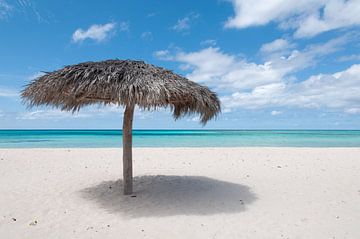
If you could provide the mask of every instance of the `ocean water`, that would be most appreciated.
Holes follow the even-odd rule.
[[[133,130],[133,146],[136,147],[254,147],[258,146],[273,147],[360,147],[360,130],[254,130]],[[0,148],[89,148],[122,147],[122,134],[121,130],[0,130]]]

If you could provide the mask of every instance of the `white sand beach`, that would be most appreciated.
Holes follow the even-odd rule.
[[[52,238],[244,238],[342,238],[360,239],[360,148],[134,148],[135,197],[123,196],[121,188],[122,164],[120,149],[0,149],[0,238]]]

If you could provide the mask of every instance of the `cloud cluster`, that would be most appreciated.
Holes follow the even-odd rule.
[[[300,38],[307,37],[311,37],[330,30],[360,25],[360,2],[357,0],[299,0],[295,1],[281,0],[257,0],[255,4],[253,0],[232,0],[236,16],[230,17],[224,26],[228,28],[238,28],[240,29],[255,26],[265,25],[271,22],[277,23],[280,28],[287,29],[295,29],[294,36]]]
[[[261,49],[267,49],[268,54],[264,55],[265,62],[259,64],[253,62],[249,62],[245,59],[237,57],[236,55],[226,54],[216,47],[210,47],[194,52],[179,52],[173,55],[169,50],[161,50],[154,53],[154,56],[164,60],[170,60],[179,62],[181,69],[189,71],[187,77],[199,83],[205,83],[213,87],[223,91],[248,90],[258,86],[282,82],[288,75],[313,65],[325,56],[335,52],[348,42],[351,37],[350,35],[346,35],[321,44],[308,46],[301,50],[292,50],[284,55],[284,48],[279,46],[275,47],[271,47],[271,52],[269,46],[274,45],[273,43],[264,44]],[[281,44],[287,48],[291,43]]]
[[[250,62],[235,55],[223,53],[219,48],[210,47],[194,52],[179,52],[172,54],[167,50],[158,51],[153,54],[164,60],[179,61],[181,69],[188,72],[186,76],[191,80],[208,85],[217,91],[222,93],[221,100],[226,111],[238,108],[254,108],[287,106],[307,108],[316,108],[320,107],[336,109],[349,113],[357,113],[360,106],[360,95],[355,92],[360,92],[360,65],[354,65],[345,70],[332,74],[322,74],[314,75],[306,79],[297,79],[295,76],[297,72],[315,65],[326,56],[339,50],[351,41],[353,35],[349,34],[321,44],[310,45],[300,50],[293,49],[293,44],[283,39],[279,39],[263,45],[261,51],[264,55],[264,63]]]
[[[103,41],[109,38],[114,31],[116,24],[114,23],[106,23],[108,24],[101,25],[95,24],[91,26],[86,30],[84,30],[80,28],[75,31],[72,36],[72,39],[74,43],[85,41],[83,40],[90,39],[99,42]],[[120,30],[123,31],[128,30],[128,25],[124,24],[126,25],[121,24],[120,26]]]
[[[360,95],[357,93],[360,92],[360,65],[353,65],[347,69],[333,74],[324,74],[314,75],[299,83],[292,83],[282,82],[258,86],[248,92],[236,92],[230,95],[222,97],[222,101],[225,106],[231,108],[256,108],[270,106],[288,106],[306,108],[326,108],[338,110],[353,114],[360,113]]]

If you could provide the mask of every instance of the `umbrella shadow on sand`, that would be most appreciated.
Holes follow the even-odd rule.
[[[157,176],[139,176],[134,178],[135,192],[133,196],[126,196],[122,194],[122,180],[114,181],[104,181],[97,185],[81,190],[80,193],[81,197],[87,200],[93,201],[103,209],[111,213],[117,213],[127,217],[158,217],[180,215],[209,215],[223,213],[236,213],[241,212],[247,209],[248,205],[257,200],[255,195],[248,186],[212,179],[207,177],[195,176],[183,176],[159,175]]]

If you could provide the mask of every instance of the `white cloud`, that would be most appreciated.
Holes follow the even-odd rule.
[[[147,14],[146,17],[148,17],[148,18],[156,16],[158,14],[155,12],[151,12]]]
[[[360,25],[360,2],[357,0],[299,0],[295,1],[279,0],[258,0],[256,4],[250,0],[232,0],[235,12],[235,16],[228,19],[225,25],[228,28],[237,28],[241,29],[253,26],[259,26],[274,22],[278,23],[280,28],[287,29],[295,29],[295,37],[311,37],[330,30]]]
[[[179,19],[177,23],[172,27],[173,30],[178,31],[182,31],[190,29],[190,18],[188,17],[184,17],[186,18]]]
[[[81,111],[90,117],[102,117],[107,116],[110,114],[118,115],[121,118],[124,112],[124,107],[120,105],[114,104],[110,104],[105,106],[104,105],[92,106],[86,108]],[[152,110],[145,110],[138,107],[135,107],[135,114],[134,118],[139,119],[145,119],[152,118],[153,112]]]
[[[171,55],[169,50],[158,50],[160,51],[155,51],[153,54],[153,56],[161,60],[171,60],[174,58]]]
[[[86,30],[81,29],[77,29],[73,34],[72,38],[73,42],[81,42],[87,39],[91,39],[100,42],[105,40],[108,39],[113,32],[116,24],[114,23],[109,23],[102,25],[98,25],[96,24],[91,26]],[[120,25],[121,29],[119,30],[124,31],[129,28]]]
[[[154,111],[144,110],[137,107],[135,108],[134,119],[138,119],[143,120],[153,118]]]
[[[265,0],[258,0],[256,4],[254,4],[254,1],[248,0],[232,0],[233,6],[234,6],[235,16],[228,19],[225,26],[227,27],[242,28],[253,26],[265,25],[272,21],[284,21],[288,18],[310,12],[314,9],[316,10],[321,4],[324,1],[318,0],[300,0],[296,1],[276,0],[269,1]]]
[[[212,39],[209,39],[202,41],[200,44],[204,46],[216,46],[217,44],[216,40]]]
[[[280,38],[281,39],[277,39],[269,43],[263,44],[261,47],[260,51],[267,54],[275,52],[284,52],[294,47],[296,45],[289,43],[289,41],[288,40]]]
[[[143,32],[141,35],[141,39],[150,41],[153,40],[153,36],[152,32],[148,31],[147,32]]]
[[[353,112],[355,108],[360,107],[360,64],[356,64],[343,71],[332,74],[321,74],[312,76],[301,83],[289,86],[289,92],[287,92],[288,97],[285,101],[286,104],[313,107],[323,107],[344,109],[348,113]]]
[[[300,37],[309,37],[314,36],[322,32],[345,27],[355,26],[360,24],[360,2],[357,0],[331,0],[324,3],[318,10],[317,14],[313,14],[309,16],[302,21],[301,22],[295,33],[295,36]],[[322,15],[320,12],[323,7]]]
[[[251,109],[265,107],[270,107],[282,105],[282,98],[287,87],[286,83],[280,82],[278,83],[273,83],[257,86],[252,89],[248,91],[236,91],[230,95],[226,95],[221,97],[221,101],[224,107],[232,109],[236,108],[240,108]]]
[[[273,110],[275,111],[271,111],[271,115],[274,116],[280,115],[284,112],[280,111],[279,111]]]
[[[19,92],[13,89],[5,88],[7,87],[0,86],[0,97],[15,97],[19,96]]]
[[[63,111],[59,109],[53,109],[37,110],[28,112],[20,113],[17,117],[17,119],[26,120],[54,120],[71,119],[84,118],[99,117],[103,117],[113,113],[121,115],[123,114],[123,108],[118,106],[119,105],[111,104],[106,106],[100,105],[95,105],[86,107],[82,109],[78,112],[73,113],[68,111]]]
[[[200,121],[200,117],[198,116],[193,116],[195,117],[187,118],[186,121],[189,122],[195,122],[199,123]]]
[[[115,115],[121,118],[124,112],[124,107],[115,104],[105,105],[94,105],[83,108],[78,112],[73,113],[66,111],[62,111],[59,109],[52,109],[38,110],[27,112],[20,113],[16,118],[22,120],[51,120],[55,121],[64,119],[85,118],[100,118],[107,117],[110,115]],[[152,118],[154,111],[144,110],[137,107],[135,109],[135,118],[142,120]],[[1,116],[1,109],[0,111],[0,118]]]
[[[349,114],[360,114],[360,108],[348,108],[350,109],[346,109],[345,112]]]
[[[38,111],[27,112],[20,114],[17,118],[17,119],[28,120],[48,119],[57,120],[68,118],[86,118],[90,116],[89,114],[81,113],[74,113],[74,114],[70,112],[58,110],[36,110]]]
[[[27,112],[20,113],[17,117],[17,119],[28,120],[46,119],[53,120],[57,120],[71,118],[82,118],[97,117],[101,117],[106,116],[110,114],[116,114],[123,115],[123,107],[113,104],[103,106],[105,105],[94,105],[86,107],[82,109],[78,112],[73,113],[68,111],[63,111],[59,109],[52,109],[38,110]]]
[[[42,72],[38,72],[34,73],[34,74],[29,76],[28,79],[29,80],[33,80],[39,77],[44,75],[46,73]]]
[[[186,32],[190,30],[192,22],[199,17],[199,14],[191,13],[189,15],[183,18],[178,20],[176,24],[173,26],[172,27],[173,30],[179,32]]]
[[[340,62],[351,61],[360,61],[360,54],[356,55],[357,54],[353,54],[351,55],[343,56],[339,57],[338,61]]]
[[[117,114],[122,114],[123,112],[123,107],[119,106],[115,104],[111,104],[107,105],[93,105],[85,108],[80,111],[84,113],[93,116],[103,116],[114,113]]]

